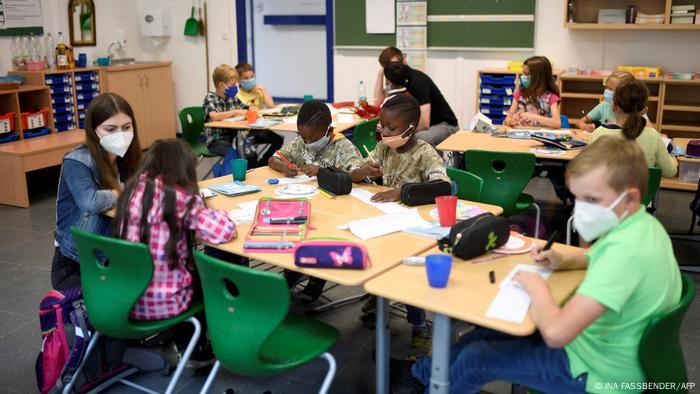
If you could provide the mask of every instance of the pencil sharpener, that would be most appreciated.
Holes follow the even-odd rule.
[[[271,185],[274,185],[279,183],[279,179],[273,178],[269,179],[267,179],[267,183]]]

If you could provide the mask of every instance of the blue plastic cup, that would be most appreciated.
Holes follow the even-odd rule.
[[[232,159],[231,162],[231,168],[233,179],[239,181],[243,181],[246,179],[247,165],[247,159]]]
[[[450,274],[453,259],[452,256],[444,254],[434,254],[426,256],[426,267],[429,285],[434,288],[446,288]]]

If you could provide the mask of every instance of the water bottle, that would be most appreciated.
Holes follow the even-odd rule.
[[[41,62],[43,61],[43,57],[42,55],[41,48],[40,39],[36,37],[32,34],[30,37],[30,55],[31,61],[36,63]]]
[[[568,0],[567,6],[568,10],[568,23],[575,23],[575,9],[576,11],[574,0]]]
[[[27,63],[30,59],[30,52],[29,37],[27,36],[23,36],[20,41],[20,47],[19,45],[20,52],[20,56],[21,60],[20,61],[24,70],[26,70],[26,67]]]
[[[11,53],[12,51],[12,66],[14,71],[22,70],[26,69],[26,64],[24,64],[24,59],[22,58],[21,41],[21,37],[15,36],[12,40]]]
[[[47,67],[52,69],[56,67],[56,53],[55,49],[56,47],[56,43],[51,33],[47,33],[45,43],[45,55],[47,63]]]
[[[366,93],[366,89],[363,80],[359,81],[358,90],[358,107],[365,103],[366,103],[367,99]]]

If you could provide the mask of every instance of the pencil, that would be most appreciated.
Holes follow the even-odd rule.
[[[320,194],[329,199],[335,199],[336,197],[335,195],[319,187],[318,190]]]
[[[365,150],[368,155],[373,162],[378,164],[377,160],[374,158],[372,154],[369,150],[366,145],[363,145],[364,150]]]
[[[550,236],[550,237],[542,250],[545,251],[550,249],[555,239],[558,235],[558,231],[556,229]]]
[[[282,151],[278,150],[275,152],[284,163],[291,169],[295,170],[299,170],[299,168],[288,160],[281,152]]]

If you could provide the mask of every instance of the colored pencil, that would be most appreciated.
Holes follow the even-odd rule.
[[[288,160],[281,152],[282,151],[277,150],[276,153],[283,162],[291,169],[295,170],[299,170],[299,168]]]

